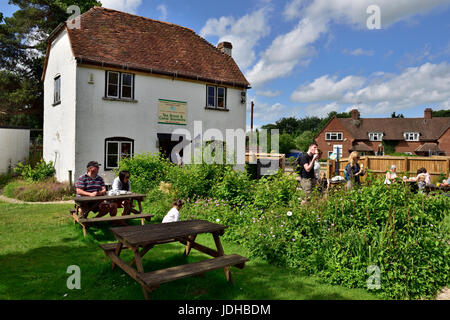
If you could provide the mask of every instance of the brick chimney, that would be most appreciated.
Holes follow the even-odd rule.
[[[357,109],[353,109],[351,112],[351,118],[354,120],[359,120],[360,116],[360,114],[358,110]]]
[[[228,56],[232,56],[232,49],[233,47],[231,43],[229,42],[222,42],[218,44],[217,48],[224,53],[230,55]]]
[[[424,119],[432,119],[432,115],[433,111],[431,108],[427,108],[426,110],[425,108],[424,115]]]

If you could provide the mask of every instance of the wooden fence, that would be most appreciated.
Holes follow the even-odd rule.
[[[359,163],[364,164],[364,168],[378,175],[385,175],[387,170],[389,170],[392,165],[396,165],[398,176],[416,176],[418,168],[426,168],[433,182],[438,182],[439,177],[443,174],[448,177],[450,170],[450,157],[439,156],[427,157],[406,157],[384,156],[361,156]],[[327,178],[336,176],[336,160],[328,160]],[[343,170],[348,163],[348,158],[339,159],[339,175],[344,176]]]

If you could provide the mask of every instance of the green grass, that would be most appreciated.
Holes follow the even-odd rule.
[[[115,241],[106,225],[90,229],[84,239],[80,226],[74,225],[68,211],[72,205],[19,205],[0,202],[0,264],[2,268],[0,275],[0,299],[91,300],[116,300],[143,299],[141,287],[119,268],[111,271],[111,262],[97,245]],[[270,265],[263,260],[251,259],[243,270],[232,268],[235,285],[226,282],[223,270],[210,271],[203,277],[191,277],[164,284],[150,296],[154,300],[210,300],[223,299],[227,300],[242,299],[254,300],[353,299],[377,299],[374,295],[362,289],[351,289],[323,284],[316,278],[303,276],[295,270],[289,270]],[[189,257],[183,257],[184,246],[180,244],[164,244],[153,249],[143,258],[144,270],[149,271],[202,260],[208,257],[193,249]],[[81,290],[68,290],[66,284],[68,277],[67,268],[72,265],[78,265],[81,270]],[[237,253],[248,257],[247,252],[238,245],[224,242],[224,249],[226,254]],[[198,236],[198,242],[214,248],[214,242],[211,235]],[[132,260],[130,252],[124,250],[123,258]]]

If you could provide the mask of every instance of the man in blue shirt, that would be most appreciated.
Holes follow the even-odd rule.
[[[103,178],[98,175],[99,168],[100,164],[95,161],[90,161],[87,165],[87,173],[79,177],[76,183],[76,188],[77,196],[84,196],[91,197],[102,196],[106,195],[106,187]],[[109,213],[111,216],[115,216],[117,213],[117,203],[111,203],[107,201],[103,201],[91,210],[94,212],[98,212],[96,218],[104,216]]]

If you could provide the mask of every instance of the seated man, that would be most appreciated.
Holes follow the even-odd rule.
[[[100,165],[95,161],[90,161],[87,165],[87,173],[79,177],[76,183],[76,188],[77,196],[86,196],[91,197],[102,196],[106,195],[106,189],[105,184],[103,178],[98,175],[99,167]],[[104,216],[109,213],[111,216],[115,216],[117,213],[117,203],[110,203],[107,201],[103,201],[91,210],[94,212],[98,212],[96,218]]]

